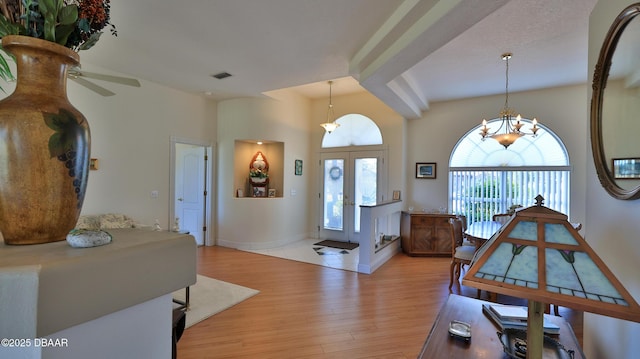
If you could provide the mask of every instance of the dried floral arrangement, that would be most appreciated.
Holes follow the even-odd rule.
[[[0,0],[0,38],[9,35],[22,35],[41,39],[59,44],[76,51],[89,49],[96,44],[102,34],[105,27],[109,27],[112,34],[117,37],[115,26],[110,23],[110,0]],[[6,56],[0,56],[0,78],[7,80],[12,80],[13,76],[6,60]]]

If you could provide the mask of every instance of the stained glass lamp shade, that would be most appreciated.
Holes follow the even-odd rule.
[[[532,354],[533,346],[539,342],[542,349],[542,303],[550,303],[589,312],[636,322],[640,322],[640,308],[638,304],[576,230],[567,220],[567,216],[542,205],[543,198],[538,195],[536,205],[516,212],[514,216],[478,250],[462,282],[465,285],[492,292],[522,298],[529,299],[528,342],[529,354]],[[529,338],[532,334],[539,338]],[[538,357],[533,355],[528,358]]]

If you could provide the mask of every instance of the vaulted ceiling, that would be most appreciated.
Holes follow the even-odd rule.
[[[358,91],[369,91],[406,118],[418,118],[428,109],[431,102],[503,93],[505,89],[505,65],[499,56],[506,51],[514,53],[509,65],[509,88],[511,92],[582,83],[587,80],[587,51],[588,17],[597,0],[201,0],[185,1],[145,0],[111,0],[111,19],[118,31],[117,38],[105,33],[95,48],[80,54],[83,61],[135,77],[219,100],[231,98],[260,96],[269,91],[288,88],[310,98],[328,97],[327,80],[335,80],[333,95]],[[219,72],[229,72],[232,76],[221,80],[211,77]]]

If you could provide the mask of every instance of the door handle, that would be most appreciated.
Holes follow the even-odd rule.
[[[176,200],[180,201],[183,201],[183,198],[179,198]]]

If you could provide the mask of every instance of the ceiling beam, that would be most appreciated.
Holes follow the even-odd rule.
[[[422,118],[422,112],[428,108],[424,96],[415,91],[410,78],[400,78],[403,74],[432,53],[508,2],[508,0],[405,0],[376,33],[363,46],[350,61],[350,72],[353,77],[357,78],[362,86],[407,119]]]

